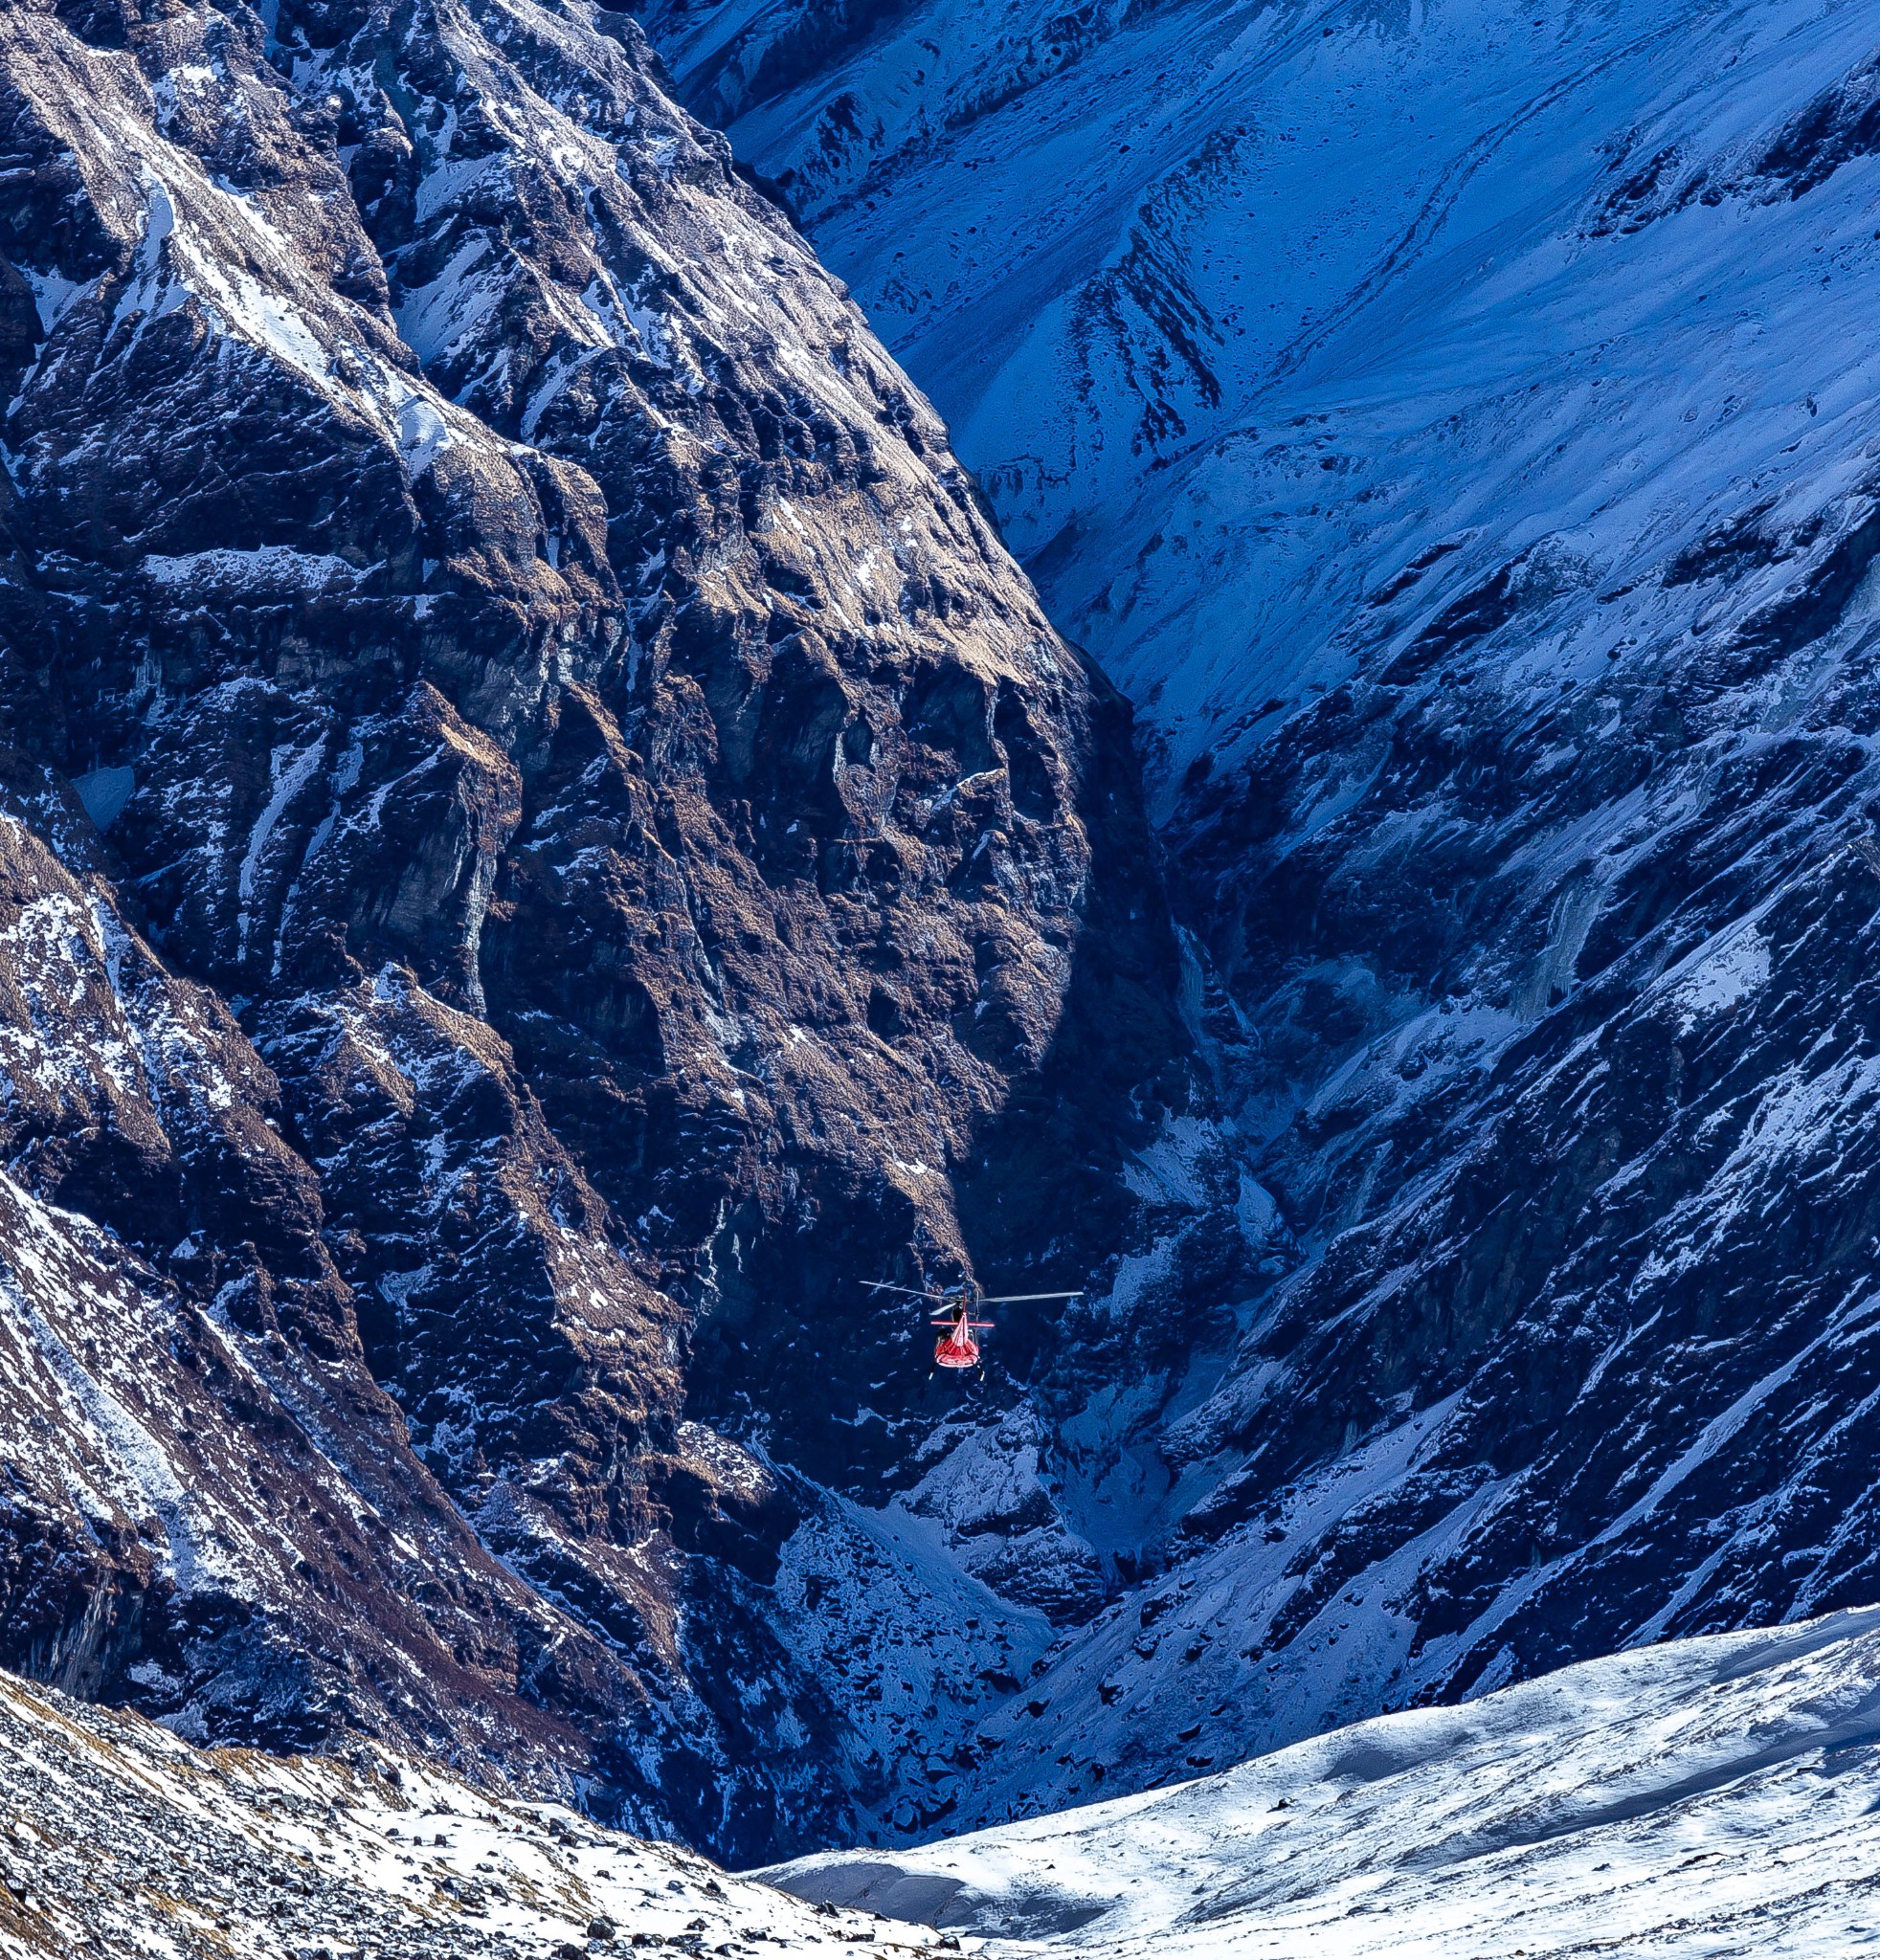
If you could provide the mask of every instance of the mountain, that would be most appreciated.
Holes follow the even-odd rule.
[[[1265,1268],[1229,1289],[1234,1329],[1174,1356],[1175,1392],[1141,1404],[1095,1372],[1036,1384],[1070,1520],[1130,1583],[984,1726],[954,1821],[991,1821],[1184,1776],[1379,1710],[1444,1702],[1657,1637],[1784,1620],[1873,1598],[1878,1161],[1875,1156],[1876,624],[1880,421],[1865,322],[1879,267],[1880,69],[1864,10],[1786,4],[1222,4],[969,9],[942,0],[837,9],[660,1],[645,17],[685,100],[723,122],[755,176],[774,186],[945,415],[1056,617],[1132,698],[1201,1036]],[[1091,1335],[1157,1309],[1167,1276],[1135,1268],[1085,1312]]]
[[[1063,1523],[1009,1375],[966,1397],[929,1380],[919,1308],[864,1288],[964,1276],[1066,1287],[1147,1246],[1239,1244],[1220,1193],[1144,1182],[1132,1156],[1169,1125],[1211,1122],[1123,702],[1049,624],[932,413],[776,207],[666,95],[635,24],[586,0],[34,0],[0,12],[1,857],[0,1210],[0,1661],[205,1741],[330,1748],[362,1732],[745,1860],[919,1819],[926,1750],[946,1748],[1107,1586],[1096,1553]],[[932,1481],[970,1441],[1003,1481],[969,1517],[881,1518],[885,1499]],[[1058,1351],[1062,1320],[1046,1305],[1006,1330],[1012,1366]]]
[[[640,24],[585,0],[34,0],[0,12],[0,1663],[204,1744],[406,1751],[746,1865],[834,1844],[894,1843],[1168,1784],[1382,1711],[1457,1704],[1587,1657],[1865,1603],[1874,1592],[1875,920],[1877,427],[1867,357],[1880,66],[1859,11],[1774,0],[1419,7],[1173,0],[1095,10],[657,2]],[[915,1286],[969,1276],[1035,1300],[1002,1307],[984,1381],[933,1379]]]
[[[860,1905],[1041,1953],[1294,1956],[1324,1949],[1355,1956],[1522,1955],[1538,1960],[1617,1951],[1686,1956],[1779,1952],[1802,1960],[1871,1950],[1880,1929],[1870,1884],[1877,1826],[1867,1789],[1875,1761],[1876,1619],[1871,1610],[1782,1629],[1676,1642],[1575,1667],[1454,1708],[1412,1710],[1374,1720],[1172,1789],[887,1855],[828,1854],[767,1875],[805,1899]]]

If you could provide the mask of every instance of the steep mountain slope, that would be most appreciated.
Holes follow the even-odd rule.
[[[0,1657],[207,1737],[317,1743],[354,1726],[539,1780],[610,1815],[752,1858],[915,1815],[898,1732],[962,1726],[1101,1584],[1017,1438],[997,1460],[1036,1543],[995,1597],[932,1529],[913,1546],[855,1507],[928,1478],[951,1442],[998,1436],[1014,1392],[996,1381],[960,1431],[925,1377],[918,1324],[861,1289],[882,1275],[1065,1273],[1207,1223],[1209,1193],[1144,1187],[1130,1159],[1198,1096],[1123,703],[1047,624],[932,415],[781,215],[660,91],[632,23],[582,0],[278,1],[34,0],[0,16],[0,398],[6,399],[0,647],[8,749],[4,1323],[9,1494],[0,1521]],[[953,1630],[908,1673],[893,1718],[852,1705],[823,1661],[856,1574]],[[959,1666],[959,1620],[1009,1631]],[[1039,1315],[1009,1350],[1049,1354],[1060,1330]]]
[[[1171,1790],[886,1856],[826,1855],[769,1875],[804,1898],[858,1904],[1048,1953],[1416,1956],[1719,1955],[1838,1956],[1871,1950],[1880,1934],[1871,1873],[1877,1822],[1868,1790],[1875,1756],[1876,1615],[1869,1611],[1785,1630],[1680,1642],[1574,1668],[1455,1709],[1412,1711],[1373,1721]]]
[[[1880,1013],[1869,980],[1880,890],[1874,696],[1877,412],[1866,324],[1880,252],[1872,19],[1840,5],[1303,5],[803,11],[778,1],[651,14],[683,89],[789,196],[954,426],[1059,616],[1135,698],[1223,1090],[1290,1271],[1244,1298],[1238,1354],[1153,1416],[1122,1496],[1100,1481],[1115,1425],[1097,1383],[1067,1383],[1055,1424],[1073,1518],[1165,1574],[1112,1609],[991,1722],[964,1814],[990,1819],[1200,1769],[1379,1708],[1454,1697],[1584,1655],[1870,1599],[1875,1556],[1872,1073]]]
[[[1876,486],[1864,306],[1878,250],[1874,52],[1858,9],[1805,4],[1123,7],[1070,17],[959,7],[654,11],[691,100],[735,121],[759,183],[669,100],[633,23],[586,0],[36,2],[0,14],[6,932],[0,1657],[199,1736],[325,1747],[362,1727],[746,1860],[1137,1790],[1386,1707],[1457,1698],[1589,1653],[1867,1599],[1873,1589],[1872,1150]],[[1095,1288],[1082,1306],[1009,1317],[984,1391],[929,1386],[918,1327],[861,1284],[965,1271]],[[1134,696],[1182,934],[1166,916],[1124,704],[1048,623],[929,410],[760,187],[779,183],[939,398],[1058,612]]]

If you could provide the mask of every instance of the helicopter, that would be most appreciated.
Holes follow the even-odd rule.
[[[988,1297],[982,1294],[973,1281],[962,1281],[934,1291],[906,1288],[883,1282],[866,1282],[870,1290],[919,1300],[942,1310],[931,1317],[931,1325],[943,1330],[935,1345],[933,1360],[935,1369],[965,1370],[984,1366],[977,1332],[991,1328],[996,1323],[974,1317],[978,1309],[988,1305],[1051,1301],[1073,1301],[1079,1297],[1078,1290]]]

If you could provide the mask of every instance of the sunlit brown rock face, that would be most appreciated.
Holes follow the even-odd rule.
[[[780,1550],[806,1520],[908,1485],[935,1418],[917,1325],[861,1282],[963,1273],[1071,1284],[1149,1229],[1122,1165],[1192,1098],[1176,961],[1138,795],[1127,709],[1044,618],[928,408],[776,209],[733,172],[726,145],[670,104],[632,23],[580,0],[370,5],[44,0],[0,15],[1,708],[9,752],[0,882],[6,1490],[0,1501],[0,1658],[80,1692],[134,1702],[192,1734],[316,1743],[350,1725],[396,1733],[739,1858],[848,1832],[896,1771],[798,1651],[776,1601]],[[1056,1351],[1049,1311],[1013,1330],[1018,1362]]]

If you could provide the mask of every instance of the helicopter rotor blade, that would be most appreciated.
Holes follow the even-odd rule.
[[[942,1289],[911,1289],[884,1282],[862,1282],[865,1290],[887,1292],[904,1297],[941,1302],[962,1291],[958,1286]],[[1082,1288],[1064,1291],[997,1296],[979,1296],[975,1303],[982,1304],[1029,1303],[1081,1298]]]

